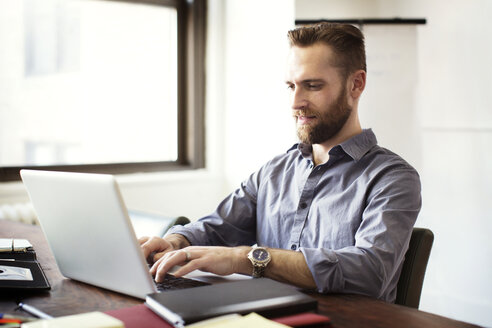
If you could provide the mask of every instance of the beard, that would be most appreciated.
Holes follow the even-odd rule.
[[[294,111],[294,116],[301,114],[304,116],[316,116],[318,122],[314,124],[305,124],[297,128],[297,136],[301,142],[309,145],[316,144],[320,144],[332,138],[340,131],[347,121],[352,111],[352,109],[347,102],[346,95],[346,89],[345,87],[335,101],[335,102],[329,105],[328,109],[322,112],[316,112],[308,110],[298,110]]]

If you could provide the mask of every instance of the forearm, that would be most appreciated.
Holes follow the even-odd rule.
[[[302,288],[311,289],[317,288],[315,282],[302,253],[289,250],[267,248],[271,256],[271,260],[265,271],[265,277],[295,285]],[[237,254],[238,263],[235,272],[244,274],[251,275],[253,271],[253,267],[250,260],[246,257],[251,248],[252,247],[238,247],[238,256]]]
[[[299,252],[289,250],[277,249],[269,249],[271,256],[271,261],[265,271],[265,276],[276,280],[286,282],[307,289],[315,289],[316,285],[311,272],[309,269],[303,254]]]

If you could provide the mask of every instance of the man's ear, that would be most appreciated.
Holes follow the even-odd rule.
[[[363,70],[359,70],[353,73],[352,73],[349,79],[349,83],[350,83],[348,90],[349,90],[349,94],[354,100],[359,98],[363,91],[365,87],[366,83],[366,72]]]

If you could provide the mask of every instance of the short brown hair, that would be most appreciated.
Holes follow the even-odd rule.
[[[336,56],[334,65],[341,68],[343,77],[347,78],[349,74],[354,72],[359,69],[367,71],[364,40],[364,37],[361,31],[353,25],[336,23],[323,23],[299,27],[288,32],[288,38],[291,46],[302,47],[310,46],[321,42],[331,47]]]

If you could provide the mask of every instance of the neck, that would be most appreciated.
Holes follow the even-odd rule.
[[[341,130],[334,136],[328,140],[320,144],[313,144],[313,159],[315,166],[326,163],[329,159],[329,151],[334,147],[358,134],[362,133],[362,129],[357,114],[349,119]]]

